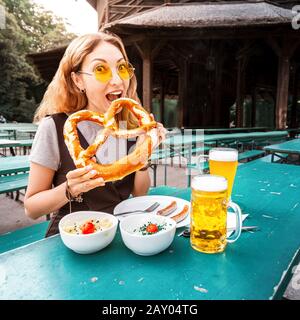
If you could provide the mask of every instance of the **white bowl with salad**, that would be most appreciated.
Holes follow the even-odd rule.
[[[59,229],[61,238],[63,242],[67,247],[76,252],[82,254],[88,254],[96,252],[106,247],[111,243],[115,236],[118,224],[118,219],[112,215],[107,213],[94,211],[77,211],[79,212],[74,212],[67,215],[62,218],[59,223]]]
[[[123,219],[120,223],[120,230],[123,241],[127,248],[131,250],[138,255],[147,256],[158,254],[166,249],[170,246],[174,239],[176,228],[176,222],[172,219],[168,217],[144,213],[146,214],[137,214],[131,215]]]

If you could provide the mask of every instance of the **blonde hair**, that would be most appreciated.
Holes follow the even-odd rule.
[[[83,61],[87,55],[93,51],[96,46],[105,41],[114,45],[120,50],[125,60],[129,61],[122,41],[116,34],[100,32],[99,33],[83,35],[76,38],[70,43],[65,52],[63,57],[60,62],[58,69],[53,79],[49,85],[44,95],[43,99],[34,116],[34,122],[37,122],[47,115],[51,115],[57,113],[72,113],[85,108],[88,101],[85,93],[80,91],[71,78],[71,73],[79,71]],[[137,126],[136,118],[125,108],[117,115],[118,120],[127,121],[127,126],[129,129]],[[140,102],[136,92],[137,84],[135,74],[130,80],[127,96],[128,97]]]

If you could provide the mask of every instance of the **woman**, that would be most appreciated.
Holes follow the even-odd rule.
[[[92,179],[96,173],[91,167],[76,169],[64,142],[63,135],[63,127],[68,115],[79,110],[84,109],[104,113],[108,108],[113,100],[122,97],[128,97],[139,101],[136,92],[136,80],[133,67],[129,63],[122,41],[115,35],[104,33],[98,33],[78,37],[70,43],[61,61],[58,69],[44,96],[43,100],[35,116],[35,121],[41,121],[31,150],[29,181],[24,203],[27,216],[34,219],[47,214],[59,211],[52,218],[46,236],[58,233],[58,224],[60,219],[71,211],[92,210],[112,213],[115,206],[132,195],[137,196],[145,195],[149,189],[150,181],[149,173],[146,167],[137,172],[133,173],[118,181],[105,183],[102,178]],[[103,163],[111,163],[127,154],[134,142],[109,136],[106,142],[97,152],[95,161]],[[81,145],[85,148],[92,143],[101,127],[97,124],[87,121],[83,121],[78,124],[79,134]],[[137,126],[136,119],[124,108],[118,115],[118,120],[126,121],[128,130]],[[160,143],[165,137],[165,128],[159,123],[156,132]]]

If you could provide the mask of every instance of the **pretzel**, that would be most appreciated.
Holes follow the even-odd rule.
[[[139,103],[132,99],[126,98],[121,98],[113,101],[108,109],[103,115],[89,110],[81,110],[69,116],[64,125],[64,139],[72,159],[77,168],[81,168],[90,165],[97,172],[93,179],[101,177],[107,182],[121,179],[145,166],[152,152],[152,146],[156,143],[157,137],[149,131],[156,126],[156,122],[152,118]],[[119,138],[132,138],[140,135],[146,132],[146,137],[142,143],[136,146],[135,150],[128,155],[111,164],[100,164],[96,163],[92,160],[98,148],[104,144],[109,135]],[[78,123],[86,120],[94,122],[104,127],[104,128],[96,137],[94,142],[86,149],[82,148],[79,141],[77,127]],[[139,124],[139,128],[127,130],[119,128],[119,125],[115,119],[115,115],[121,111],[124,107],[130,110],[136,117]]]

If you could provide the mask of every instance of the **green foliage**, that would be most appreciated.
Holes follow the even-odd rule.
[[[6,21],[5,28],[0,31],[0,113],[10,121],[28,122],[32,121],[33,115],[39,101],[35,96],[35,88],[43,83],[43,81],[34,68],[26,58],[28,53],[43,51],[67,44],[75,36],[66,32],[62,19],[56,17],[51,13],[47,11],[43,11],[41,7],[36,5],[29,0],[0,0],[0,5],[5,7],[6,15]]]

